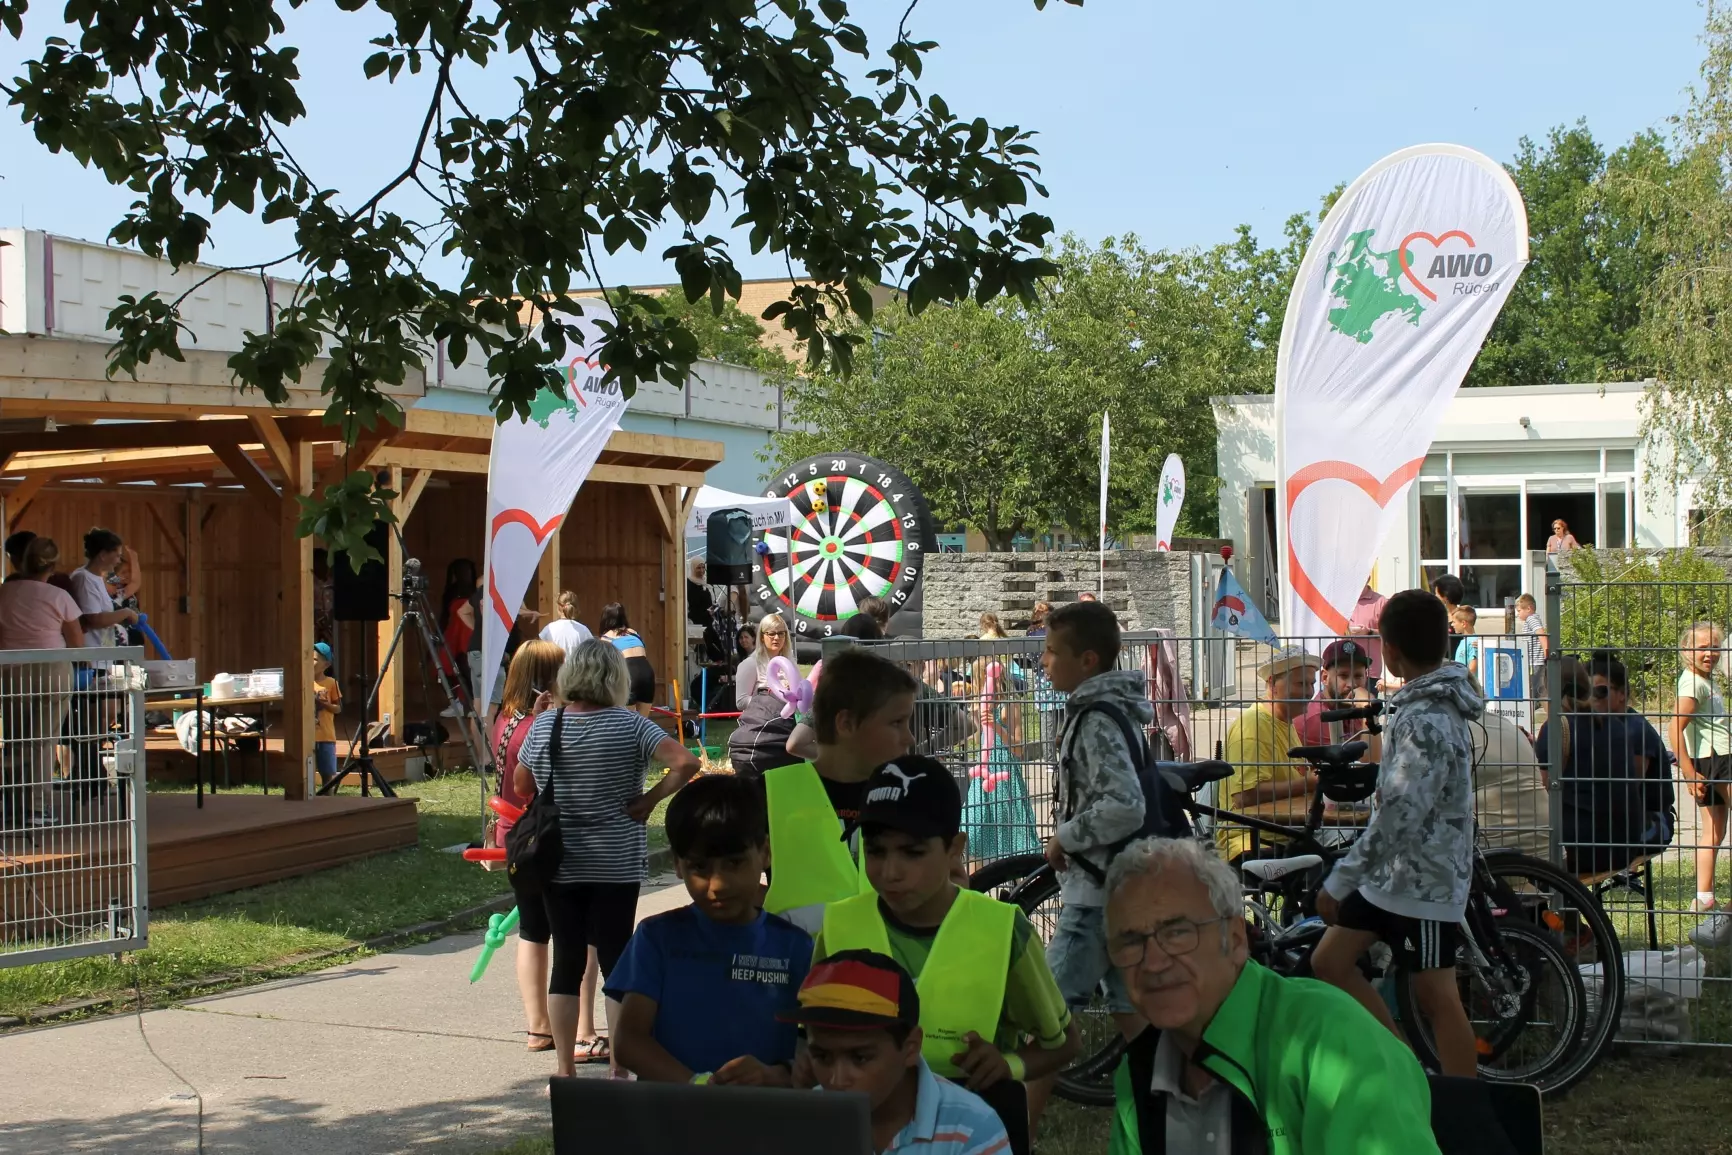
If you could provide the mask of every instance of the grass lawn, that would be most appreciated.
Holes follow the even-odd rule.
[[[1638,1051],[1609,1058],[1566,1098],[1548,1103],[1544,1114],[1547,1149],[1577,1155],[1732,1155],[1732,1134],[1715,1123],[1723,1109],[1728,1078],[1732,1078],[1732,1054],[1697,1052],[1676,1058]],[[1055,1099],[1035,1148],[1038,1155],[1106,1155],[1112,1116],[1108,1110],[1082,1109]],[[551,1137],[530,1137],[489,1155],[551,1155]]]
[[[363,941],[397,929],[445,918],[509,891],[503,871],[489,872],[441,849],[479,836],[480,790],[475,777],[455,774],[399,787],[403,794],[418,799],[420,845],[307,876],[152,911],[149,948],[118,960],[109,955],[0,970],[0,1014],[18,1015],[35,1008],[132,991],[136,979],[149,1000],[191,983],[212,989],[271,978],[331,961],[306,962],[304,955],[355,948]]]

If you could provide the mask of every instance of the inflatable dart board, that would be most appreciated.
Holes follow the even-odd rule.
[[[900,470],[874,458],[850,451],[810,457],[793,463],[771,479],[766,496],[787,498],[792,504],[789,528],[765,530],[758,546],[758,570],[753,597],[768,611],[788,610],[797,636],[816,639],[834,633],[868,597],[882,597],[893,605],[892,635],[920,636],[921,580],[926,555],[936,552],[936,528],[924,497]]]

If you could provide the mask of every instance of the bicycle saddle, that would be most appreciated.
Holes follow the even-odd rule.
[[[1273,882],[1323,865],[1323,858],[1315,853],[1281,858],[1244,860],[1240,866],[1241,873],[1262,882]]]
[[[1192,762],[1179,762],[1159,761],[1154,764],[1154,771],[1171,785],[1176,781],[1182,793],[1192,794],[1208,783],[1223,780],[1231,776],[1234,768],[1228,763],[1214,758]]]
[[[1314,763],[1343,766],[1355,762],[1364,755],[1368,748],[1367,742],[1355,741],[1337,745],[1305,746],[1295,747],[1289,750],[1289,757],[1300,759]]]
[[[1364,801],[1375,793],[1379,768],[1379,763],[1355,763],[1348,765],[1326,765],[1320,768],[1319,779],[1323,795],[1328,799],[1337,803],[1354,803]]]

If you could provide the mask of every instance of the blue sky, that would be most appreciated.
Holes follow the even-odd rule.
[[[1426,11],[1361,0],[1170,4],[1156,0],[1091,0],[1080,10],[1056,0],[1040,13],[1030,0],[922,0],[911,22],[919,36],[940,42],[923,76],[924,90],[941,92],[957,114],[1035,129],[1051,198],[1042,208],[1060,228],[1090,239],[1133,231],[1151,246],[1176,247],[1221,242],[1243,221],[1272,243],[1289,213],[1315,209],[1321,194],[1400,146],[1438,140],[1462,143],[1508,160],[1519,138],[1585,117],[1600,142],[1613,145],[1679,111],[1700,64],[1701,7],[1692,0],[1652,0],[1640,5],[1599,0],[1462,0]],[[360,66],[380,25],[376,14],[344,14],[322,0],[290,15],[289,41],[302,45],[303,92],[312,116],[290,136],[300,160],[357,203],[402,166],[425,105],[426,78],[395,85],[363,80]],[[0,120],[0,223],[101,240],[132,198],[69,160],[47,154],[9,109]],[[287,233],[226,213],[217,220],[213,258],[241,264],[286,252]],[[673,280],[653,239],[648,251],[610,257],[604,272],[608,284]],[[0,73],[10,76],[56,30],[46,8],[32,8],[23,43],[0,43]],[[881,47],[904,6],[899,0],[856,0],[853,7]],[[465,78],[466,90],[505,99],[511,77],[497,69]],[[752,256],[742,243],[735,256],[746,276],[777,275],[781,262]],[[434,266],[442,279],[455,279],[453,266]]]

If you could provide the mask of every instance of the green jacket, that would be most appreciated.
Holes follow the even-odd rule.
[[[1233,1155],[1439,1155],[1430,1120],[1430,1095],[1426,1077],[1410,1051],[1346,993],[1316,980],[1283,978],[1254,962],[1247,962],[1234,988],[1213,1018],[1193,1059],[1233,1092]],[[1131,1044],[1115,1075],[1115,1120],[1109,1155],[1165,1155],[1165,1098],[1149,1089],[1159,1031],[1151,1028]]]

